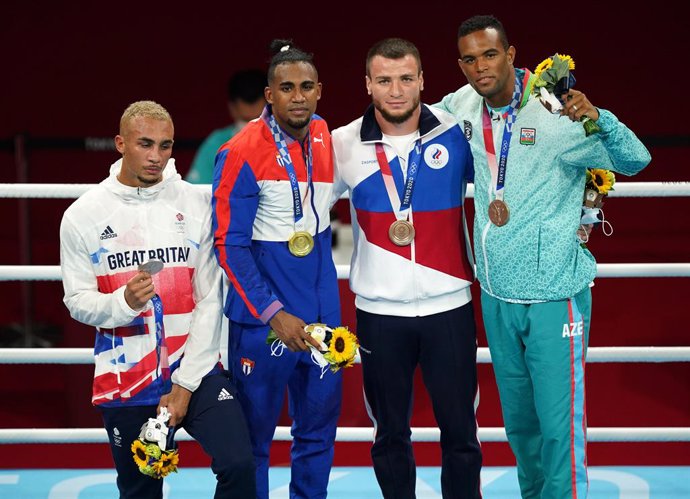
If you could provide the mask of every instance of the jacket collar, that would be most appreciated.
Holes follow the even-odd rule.
[[[363,116],[362,124],[360,132],[360,138],[363,143],[372,142],[382,142],[382,132],[375,117],[375,109],[372,103],[370,104]],[[428,107],[428,106],[422,103],[419,121],[419,129],[420,137],[424,137],[442,124],[438,119]]]
[[[125,201],[138,201],[154,199],[160,192],[173,182],[181,180],[181,176],[177,173],[174,159],[169,159],[163,172],[163,179],[158,183],[146,188],[133,187],[122,184],[117,177],[120,172],[122,165],[122,158],[111,165],[109,177],[101,182],[104,187]]]

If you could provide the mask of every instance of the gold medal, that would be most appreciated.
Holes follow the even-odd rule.
[[[389,227],[389,238],[396,246],[406,246],[411,244],[415,236],[415,230],[413,224],[406,220],[397,220]]]
[[[289,251],[294,255],[300,257],[306,256],[311,252],[314,246],[314,240],[311,234],[305,231],[297,231],[289,238],[288,245]]]
[[[499,199],[494,199],[489,205],[488,214],[491,221],[495,225],[500,227],[504,225],[508,222],[510,214],[508,207],[505,202]]]

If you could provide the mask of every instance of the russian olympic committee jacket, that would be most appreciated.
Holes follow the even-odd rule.
[[[147,188],[126,187],[117,180],[122,161],[113,164],[108,178],[81,196],[64,213],[60,229],[62,278],[65,293],[64,302],[74,319],[96,327],[93,403],[105,407],[157,404],[161,395],[168,391],[170,382],[161,376],[166,348],[173,382],[194,392],[205,375],[219,370],[219,346],[221,326],[222,274],[213,256],[210,226],[210,194],[182,180],[171,158],[165,168],[162,182]],[[125,284],[137,271],[138,264],[157,258],[165,264],[163,270],[153,276],[155,289],[163,304],[165,343],[160,345],[156,338],[155,316],[150,301],[142,311],[131,310],[124,298]]]
[[[288,241],[295,231],[293,197],[290,182],[267,121],[272,107],[267,105],[261,117],[249,123],[235,136],[220,148],[216,157],[213,186],[213,228],[216,255],[231,283],[224,310],[230,321],[248,326],[264,326],[281,308],[307,322],[324,322],[334,326],[339,325],[340,315],[337,277],[331,249],[330,204],[333,185],[333,170],[330,134],[325,121],[315,114],[310,122],[308,139],[311,146],[313,161],[311,184],[308,189],[306,158],[309,148],[282,131],[297,176],[304,215],[304,227],[314,238],[314,248],[308,255],[301,257],[290,254]]]
[[[510,210],[509,222],[501,227],[494,226],[488,219],[488,206],[497,182],[489,168],[482,130],[483,98],[468,84],[443,99],[437,106],[452,113],[468,134],[475,161],[475,212],[474,235],[477,276],[484,291],[504,301],[523,302],[562,300],[573,296],[586,288],[596,275],[596,262],[592,254],[581,245],[575,234],[579,226],[587,168],[610,169],[630,176],[643,169],[651,159],[648,151],[635,135],[609,111],[599,109],[600,132],[586,138],[582,124],[549,112],[531,92],[534,78],[529,71],[516,69],[516,77],[523,79],[528,97],[523,99],[513,126],[506,171],[504,199]],[[495,115],[501,130],[505,122],[501,116]]]
[[[463,306],[471,300],[470,285],[474,279],[473,267],[464,220],[463,206],[466,184],[473,179],[473,161],[468,143],[453,117],[447,113],[422,105],[419,127],[421,142],[421,162],[413,192],[409,219],[413,224],[416,236],[409,246],[396,246],[389,238],[389,228],[396,219],[384,183],[377,159],[375,145],[382,142],[401,199],[404,182],[399,160],[392,147],[386,141],[376,120],[373,106],[369,107],[364,116],[343,127],[333,131],[333,145],[337,179],[334,195],[336,200],[345,190],[349,190],[354,243],[349,286],[356,295],[356,307],[374,314],[404,316],[424,316],[442,312]]]

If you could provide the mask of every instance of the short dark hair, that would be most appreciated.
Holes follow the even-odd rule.
[[[227,85],[227,97],[230,102],[242,101],[250,104],[256,102],[264,97],[264,90],[267,85],[266,73],[258,69],[246,69],[234,73],[230,78]]]
[[[505,30],[501,22],[495,17],[491,15],[476,15],[464,21],[460,26],[458,30],[458,39],[475,32],[491,28],[497,31],[504,49],[506,50],[510,47]]]
[[[407,55],[412,55],[416,60],[419,72],[423,71],[422,70],[420,54],[416,46],[411,42],[407,40],[399,38],[387,38],[378,42],[371,47],[367,55],[366,64],[366,75],[370,76],[370,64],[372,59],[377,56],[381,56],[387,59],[399,59],[403,58]]]
[[[303,62],[311,65],[316,70],[313,60],[313,54],[305,52],[293,44],[292,40],[288,39],[274,39],[270,45],[270,52],[272,56],[269,65],[267,73],[269,84],[275,76],[275,70],[278,65],[286,63],[294,63]]]

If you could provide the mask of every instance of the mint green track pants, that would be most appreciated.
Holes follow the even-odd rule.
[[[510,303],[494,298],[482,291],[482,312],[502,407],[503,416],[509,442],[517,461],[519,483],[523,499],[585,499],[587,495],[585,390],[585,359],[588,342],[591,311],[591,293],[589,287],[570,299],[530,304]]]

